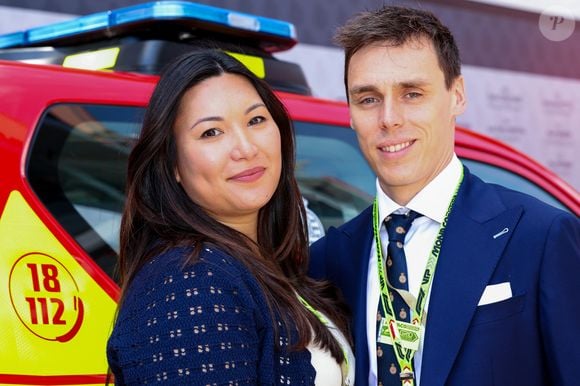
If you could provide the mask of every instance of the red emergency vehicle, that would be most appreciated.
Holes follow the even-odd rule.
[[[199,46],[215,45],[229,52],[276,87],[295,124],[297,145],[297,174],[303,195],[326,228],[342,224],[371,203],[376,180],[359,150],[345,103],[313,98],[298,65],[277,60],[272,53],[291,48],[296,42],[294,27],[289,23],[182,1],[166,1],[133,6],[0,37],[0,284],[0,300],[4,306],[0,318],[0,384],[83,385],[104,383],[107,370],[105,347],[115,313],[118,291],[114,271],[117,256],[120,215],[124,202],[125,165],[134,139],[138,135],[142,114],[164,64],[175,56]],[[457,128],[456,153],[471,170],[482,178],[521,190],[578,215],[580,211],[579,194],[546,168],[505,144],[465,129]]]

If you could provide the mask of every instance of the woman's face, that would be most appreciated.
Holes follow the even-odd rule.
[[[177,152],[176,178],[191,199],[219,221],[246,234],[255,233],[258,211],[268,203],[277,188],[281,173],[282,162],[280,133],[277,125],[255,89],[247,79],[238,75],[225,74],[204,80],[187,91],[181,100],[174,128]],[[252,224],[248,232],[248,224]]]

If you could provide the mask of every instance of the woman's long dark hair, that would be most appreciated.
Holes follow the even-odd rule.
[[[292,124],[284,107],[265,82],[255,76],[242,64],[226,53],[215,50],[200,50],[184,55],[168,66],[154,91],[145,114],[141,134],[128,159],[127,198],[121,225],[119,270],[122,288],[121,303],[125,291],[139,269],[155,255],[171,247],[185,245],[194,246],[189,262],[195,262],[204,243],[213,244],[242,262],[257,279],[264,291],[272,315],[279,315],[286,330],[293,324],[299,336],[293,349],[303,349],[313,338],[324,348],[328,348],[339,362],[343,357],[340,347],[320,321],[301,305],[295,293],[302,295],[311,305],[325,314],[348,336],[348,325],[342,304],[338,301],[332,286],[327,283],[316,282],[306,276],[308,265],[308,245],[305,223],[306,215],[294,173],[295,157],[294,134]],[[280,180],[272,199],[259,211],[257,244],[241,233],[218,222],[190,199],[175,178],[176,148],[173,130],[182,97],[186,91],[204,80],[225,73],[240,75],[249,80],[256,90],[279,128],[281,137],[282,167]]]

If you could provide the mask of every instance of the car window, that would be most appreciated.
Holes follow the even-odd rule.
[[[344,127],[303,122],[295,122],[297,154],[296,174],[302,193],[308,201],[308,208],[317,215],[326,229],[332,226],[338,226],[351,219],[372,203],[375,192],[375,177],[360,151],[353,131]]]
[[[517,174],[502,168],[478,161],[461,158],[462,162],[467,166],[472,173],[476,175],[484,181],[501,185],[505,187],[525,193],[535,197],[551,205],[569,212],[571,211],[566,207],[552,195],[534,183]]]
[[[104,271],[112,277],[119,250],[119,231],[121,214],[125,199],[124,187],[125,183],[127,158],[139,131],[144,109],[135,107],[66,104],[51,106],[43,117],[37,134],[33,141],[27,165],[27,174],[32,187],[43,203],[60,223],[90,255]]]

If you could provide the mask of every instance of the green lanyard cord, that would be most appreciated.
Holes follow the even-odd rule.
[[[305,307],[307,309],[320,320],[320,322],[328,328],[332,328],[332,326],[325,316],[323,315],[317,310],[313,307],[300,295],[298,295],[298,297],[300,301]],[[339,342],[339,346],[340,345],[342,350],[346,368],[346,373],[348,373],[349,366],[348,355],[346,350]]]
[[[452,197],[430,253],[423,276],[417,300],[414,305],[412,325],[421,326],[424,310],[424,306],[430,290],[433,279],[443,240],[444,232],[447,226],[448,219],[458,193],[463,177],[463,169],[461,169],[461,175]],[[380,298],[387,322],[390,327],[397,323],[391,300],[389,294],[389,287],[392,287],[385,276],[385,271],[383,263],[383,259],[382,246],[380,238],[380,224],[378,210],[378,201],[376,197],[373,204],[373,227],[374,239],[376,246],[377,262],[380,290]],[[402,347],[401,342],[401,338],[399,334],[391,334],[394,351],[401,370],[401,379],[403,385],[414,385],[414,381],[412,361],[415,354],[416,350]]]

